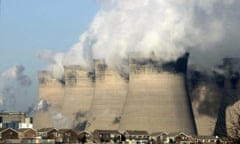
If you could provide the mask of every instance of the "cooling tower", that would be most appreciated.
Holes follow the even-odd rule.
[[[188,80],[190,95],[192,101],[192,105],[196,123],[197,129],[199,135],[209,135],[209,136],[214,134],[214,130],[216,125],[217,117],[219,110],[220,105],[222,96],[223,96],[223,82],[224,78],[223,75],[214,71],[211,72],[211,75],[207,74],[204,72],[198,71],[200,70],[190,69],[192,70],[188,70]]]
[[[64,82],[53,77],[52,73],[47,71],[43,71],[39,73],[39,93],[38,100],[41,105],[35,113],[34,115],[34,119],[33,124],[35,129],[37,129],[49,127],[53,127],[53,119],[52,117],[53,113],[61,111],[63,102],[64,94]],[[42,105],[42,104],[43,101],[47,103],[48,104]]]
[[[87,128],[86,129],[90,131],[95,131],[93,130],[97,129],[118,130],[124,103],[127,93],[127,89],[128,87],[126,79],[120,76],[118,72],[108,67],[103,60],[96,60],[95,63],[95,83],[94,96],[88,120]]]
[[[226,110],[236,102],[239,100],[240,100],[240,59],[238,58],[225,58],[223,61],[223,67],[225,71],[225,75],[224,86],[225,93],[222,99],[220,108],[216,125],[215,131],[215,135],[226,136],[227,134],[228,129],[226,125],[227,121],[226,120]]]
[[[64,116],[67,116],[69,119],[69,124],[70,124],[68,128],[72,128],[80,130],[84,129],[86,122],[86,117],[91,105],[92,100],[93,96],[93,73],[91,73],[83,69],[79,66],[65,66],[65,95],[63,107],[62,111]]]
[[[121,130],[146,130],[149,132],[157,132],[161,131],[170,132],[185,132],[191,134],[197,134],[190,99],[188,95],[187,90],[185,76],[187,67],[188,53],[184,57],[180,58],[175,62],[172,62],[162,65],[159,61],[151,59],[143,61],[136,59],[130,59],[129,92],[127,96],[125,106],[122,117],[120,127]]]

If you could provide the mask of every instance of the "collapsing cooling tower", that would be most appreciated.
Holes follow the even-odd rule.
[[[64,67],[65,83],[65,95],[62,112],[63,112],[63,115],[69,118],[68,121],[69,124],[68,128],[73,128],[79,130],[83,130],[85,127],[87,114],[90,108],[93,96],[93,73],[87,71],[83,69],[79,66],[66,66]]]
[[[221,104],[220,108],[216,125],[214,135],[227,136],[229,128],[230,129],[226,124],[229,123],[226,119],[226,113],[228,108],[232,107],[233,104],[239,100],[240,100],[240,59],[238,58],[225,58],[223,61],[223,68],[225,71],[224,88],[225,92],[223,97],[222,98]]]
[[[188,54],[186,54],[175,62],[171,62],[164,64],[160,64],[159,60],[150,59],[146,60],[132,59],[129,60],[130,64],[129,87],[129,92],[127,96],[125,106],[121,120],[120,127],[121,130],[146,130],[149,132],[156,132],[160,131],[171,132],[185,132],[191,134],[196,134],[196,128],[191,105],[190,99],[187,92],[186,79],[186,72],[187,68]]]
[[[90,112],[86,129],[90,131],[95,131],[93,130],[97,129],[118,130],[121,116],[125,100],[127,93],[127,89],[128,87],[126,79],[123,78],[125,77],[121,77],[117,71],[112,69],[107,66],[103,60],[95,60],[95,83],[94,96]]]
[[[37,129],[49,127],[53,127],[54,120],[52,118],[53,113],[61,111],[63,102],[64,94],[64,82],[55,78],[54,77],[51,72],[45,71],[43,71],[39,73],[39,90],[38,103],[36,111],[34,114],[34,119],[33,124],[35,129]]]
[[[191,68],[193,69],[188,70],[188,79],[190,98],[191,96],[193,110],[197,127],[198,134],[201,135],[212,135],[214,134],[214,130],[216,123],[220,105],[221,99],[223,95],[223,85],[224,77],[222,73],[218,67],[216,70],[216,68],[211,71],[207,73],[198,70]]]

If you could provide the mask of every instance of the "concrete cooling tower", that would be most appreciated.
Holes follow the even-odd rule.
[[[87,114],[90,108],[93,96],[93,84],[94,86],[93,79],[93,73],[87,71],[82,69],[80,66],[65,66],[64,70],[65,72],[65,95],[62,112],[63,112],[63,115],[69,118],[68,121],[69,125],[68,128],[72,128],[80,130],[83,130],[85,127]]]
[[[185,132],[191,134],[195,134],[197,133],[194,119],[190,100],[187,91],[185,76],[187,67],[188,53],[175,62],[171,62],[166,64],[161,64],[159,61],[151,59],[147,60],[130,59],[129,91],[127,96],[125,105],[120,125],[120,130],[146,130],[149,132],[156,132],[160,131],[171,132]]]
[[[193,68],[188,68],[188,81],[189,91],[192,102],[192,106],[194,114],[197,127],[198,134],[201,135],[213,135],[216,124],[218,114],[222,96],[223,96],[224,87],[223,85],[224,77],[221,72],[223,71],[215,72],[217,71],[215,70],[208,72],[208,73],[197,70]]]
[[[222,99],[220,108],[216,125],[215,131],[215,135],[226,136],[227,134],[228,128],[226,125],[227,121],[226,120],[226,110],[239,100],[240,100],[240,59],[238,58],[225,58],[223,62],[223,69],[225,70],[225,74],[224,87],[225,93]]]
[[[122,112],[125,100],[127,93],[128,87],[126,79],[123,78],[125,77],[121,77],[117,71],[112,69],[107,66],[103,60],[96,60],[95,63],[95,81],[94,96],[88,120],[88,123],[86,129],[90,131],[94,131],[96,129],[117,130],[118,130]]]
[[[34,119],[33,124],[35,129],[37,129],[49,127],[53,127],[53,122],[52,113],[61,111],[63,103],[64,93],[64,82],[53,77],[52,73],[47,71],[43,71],[39,73],[39,88],[38,105],[36,111],[34,115]]]

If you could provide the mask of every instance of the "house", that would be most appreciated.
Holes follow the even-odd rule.
[[[162,132],[154,132],[156,133],[152,133],[150,136],[150,143],[155,144],[162,144],[167,143],[167,139],[168,133]]]
[[[176,144],[180,144],[184,143],[185,144],[189,144],[193,143],[193,139],[192,136],[182,132],[180,133],[175,136],[175,140]]]
[[[98,143],[101,142],[117,142],[118,139],[120,139],[121,135],[117,130],[96,130],[92,133],[93,137],[93,141]]]
[[[126,136],[126,141],[130,143],[148,143],[149,141],[149,135],[147,131],[135,130],[126,130],[124,133],[125,138]]]
[[[77,132],[71,129],[59,129],[58,132],[58,136],[57,140],[58,139],[57,141],[65,143],[77,143],[79,142],[78,137],[78,136]]]
[[[39,129],[37,133],[37,135],[43,139],[57,139],[59,137],[57,129],[53,128],[41,128],[43,129]]]
[[[78,133],[77,131],[78,137],[79,142],[83,143],[90,142],[92,139],[92,134],[90,132],[84,131],[79,131]]]
[[[192,144],[193,142],[193,138],[192,136],[187,134],[183,132],[179,132],[181,133],[169,133],[167,137],[167,142],[170,143],[183,144],[181,143],[188,144]]]
[[[208,144],[216,144],[220,143],[220,138],[217,136],[195,136],[194,137],[193,136],[194,140],[195,143]]]
[[[21,139],[29,139],[37,137],[37,133],[36,130],[35,130],[31,128],[20,128],[22,129],[18,129],[18,138]]]
[[[15,130],[11,128],[0,128],[0,141],[6,140],[9,139],[18,139],[18,132]]]

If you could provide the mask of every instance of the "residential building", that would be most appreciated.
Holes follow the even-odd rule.
[[[18,129],[18,138],[21,139],[30,139],[38,137],[37,136],[37,131],[31,128],[20,128],[22,129]]]
[[[18,132],[15,130],[11,128],[0,128],[0,140],[1,142],[6,140],[9,139],[17,139],[18,137]]]

